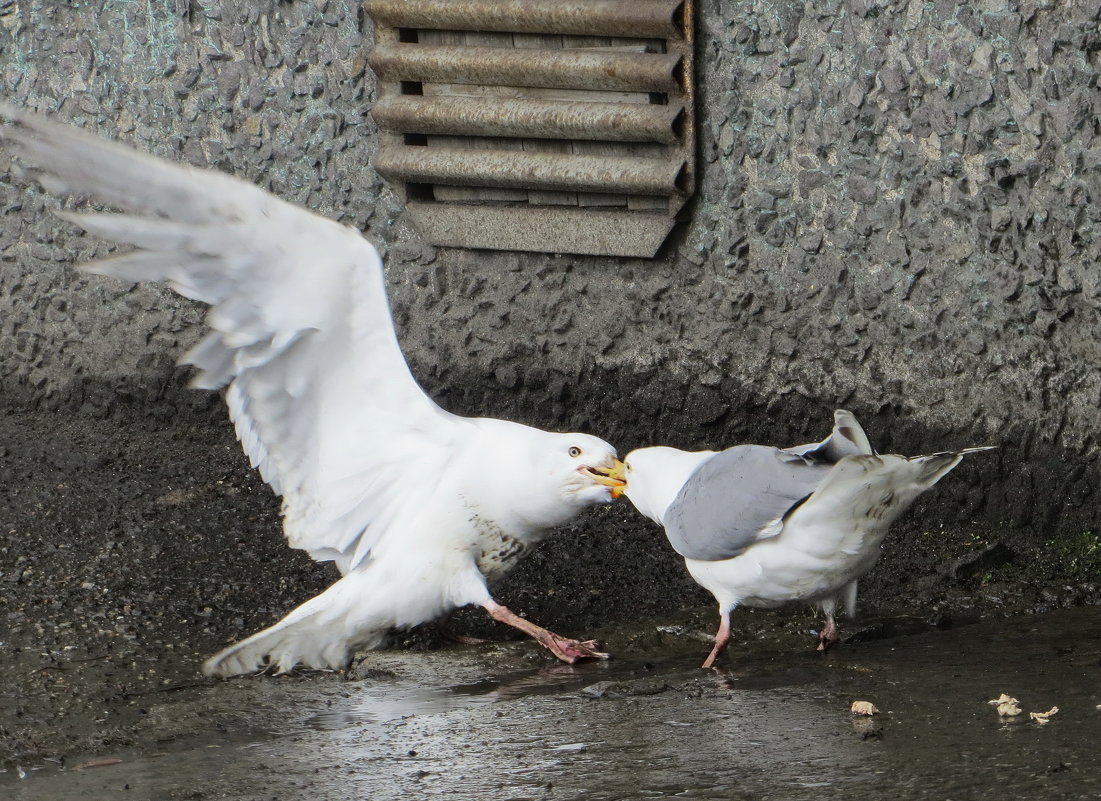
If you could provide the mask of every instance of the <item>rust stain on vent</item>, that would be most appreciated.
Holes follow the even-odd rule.
[[[381,132],[376,169],[402,191],[419,230],[433,244],[461,247],[651,257],[665,239],[695,184],[692,90],[692,10],[690,0],[368,0],[364,6],[376,25],[376,48],[367,60],[379,79],[379,98],[371,112]]]

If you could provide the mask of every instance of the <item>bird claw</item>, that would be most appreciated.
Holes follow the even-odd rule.
[[[581,641],[562,637],[523,618],[518,616],[505,607],[492,601],[482,605],[495,620],[511,626],[527,634],[552,653],[561,661],[571,665],[582,659],[609,659],[611,655],[597,650],[598,644],[595,640]]]
[[[819,642],[816,650],[820,652],[825,652],[840,641],[840,630],[831,617],[825,624],[819,634]]]
[[[610,658],[610,654],[596,650],[599,644],[594,640],[581,641],[559,637],[554,634],[547,642],[543,643],[557,658],[568,664],[574,664],[583,659],[597,659],[606,660]]]

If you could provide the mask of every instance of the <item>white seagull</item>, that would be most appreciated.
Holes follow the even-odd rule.
[[[667,447],[635,449],[625,457],[627,487],[623,492],[643,515],[663,526],[672,547],[682,556],[693,579],[716,597],[721,619],[712,650],[702,667],[709,668],[730,641],[730,614],[736,606],[771,607],[798,600],[817,604],[827,616],[817,646],[823,651],[839,639],[834,617],[839,599],[844,599],[848,616],[854,615],[858,580],[873,567],[890,524],[922,494],[959,463],[964,454],[991,449],[984,447],[913,457],[876,454],[852,413],[837,409],[832,434],[822,442],[789,449],[752,445],[736,446],[723,451],[689,452]]]
[[[133,281],[162,281],[183,296],[209,304],[209,334],[183,359],[197,368],[194,387],[226,390],[225,399],[244,450],[265,481],[281,496],[285,535],[290,546],[336,564],[343,577],[272,626],[210,657],[202,667],[207,675],[228,676],[268,668],[283,672],[296,667],[345,668],[355,649],[378,647],[389,629],[435,620],[455,608],[476,603],[497,620],[527,633],[564,662],[603,657],[594,642],[565,639],[522,618],[494,600],[488,589],[549,531],[590,505],[612,501],[623,485],[622,466],[608,442],[582,433],[552,433],[500,419],[459,417],[442,410],[419,388],[401,353],[390,314],[380,256],[358,232],[276,198],[250,183],[216,172],[176,165],[0,104],[0,139],[36,169],[33,174],[49,192],[85,196],[132,213],[60,214],[94,235],[135,247],[131,252],[82,266],[87,271]]]

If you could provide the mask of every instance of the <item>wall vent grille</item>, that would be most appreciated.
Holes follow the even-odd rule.
[[[402,191],[417,228],[433,244],[455,247],[652,257],[663,243],[695,185],[693,95],[692,5],[688,0],[368,0],[364,6],[376,25],[376,46],[368,61],[378,78],[379,94],[372,113],[381,133],[375,169]]]

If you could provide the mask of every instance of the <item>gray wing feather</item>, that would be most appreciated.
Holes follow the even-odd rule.
[[[744,445],[725,450],[703,463],[688,479],[666,513],[664,519],[667,537],[675,550],[684,557],[704,561],[716,561],[736,557],[757,541],[779,533],[778,525],[791,510],[814,492],[832,469],[830,465],[815,462],[798,454],[766,446]]]

